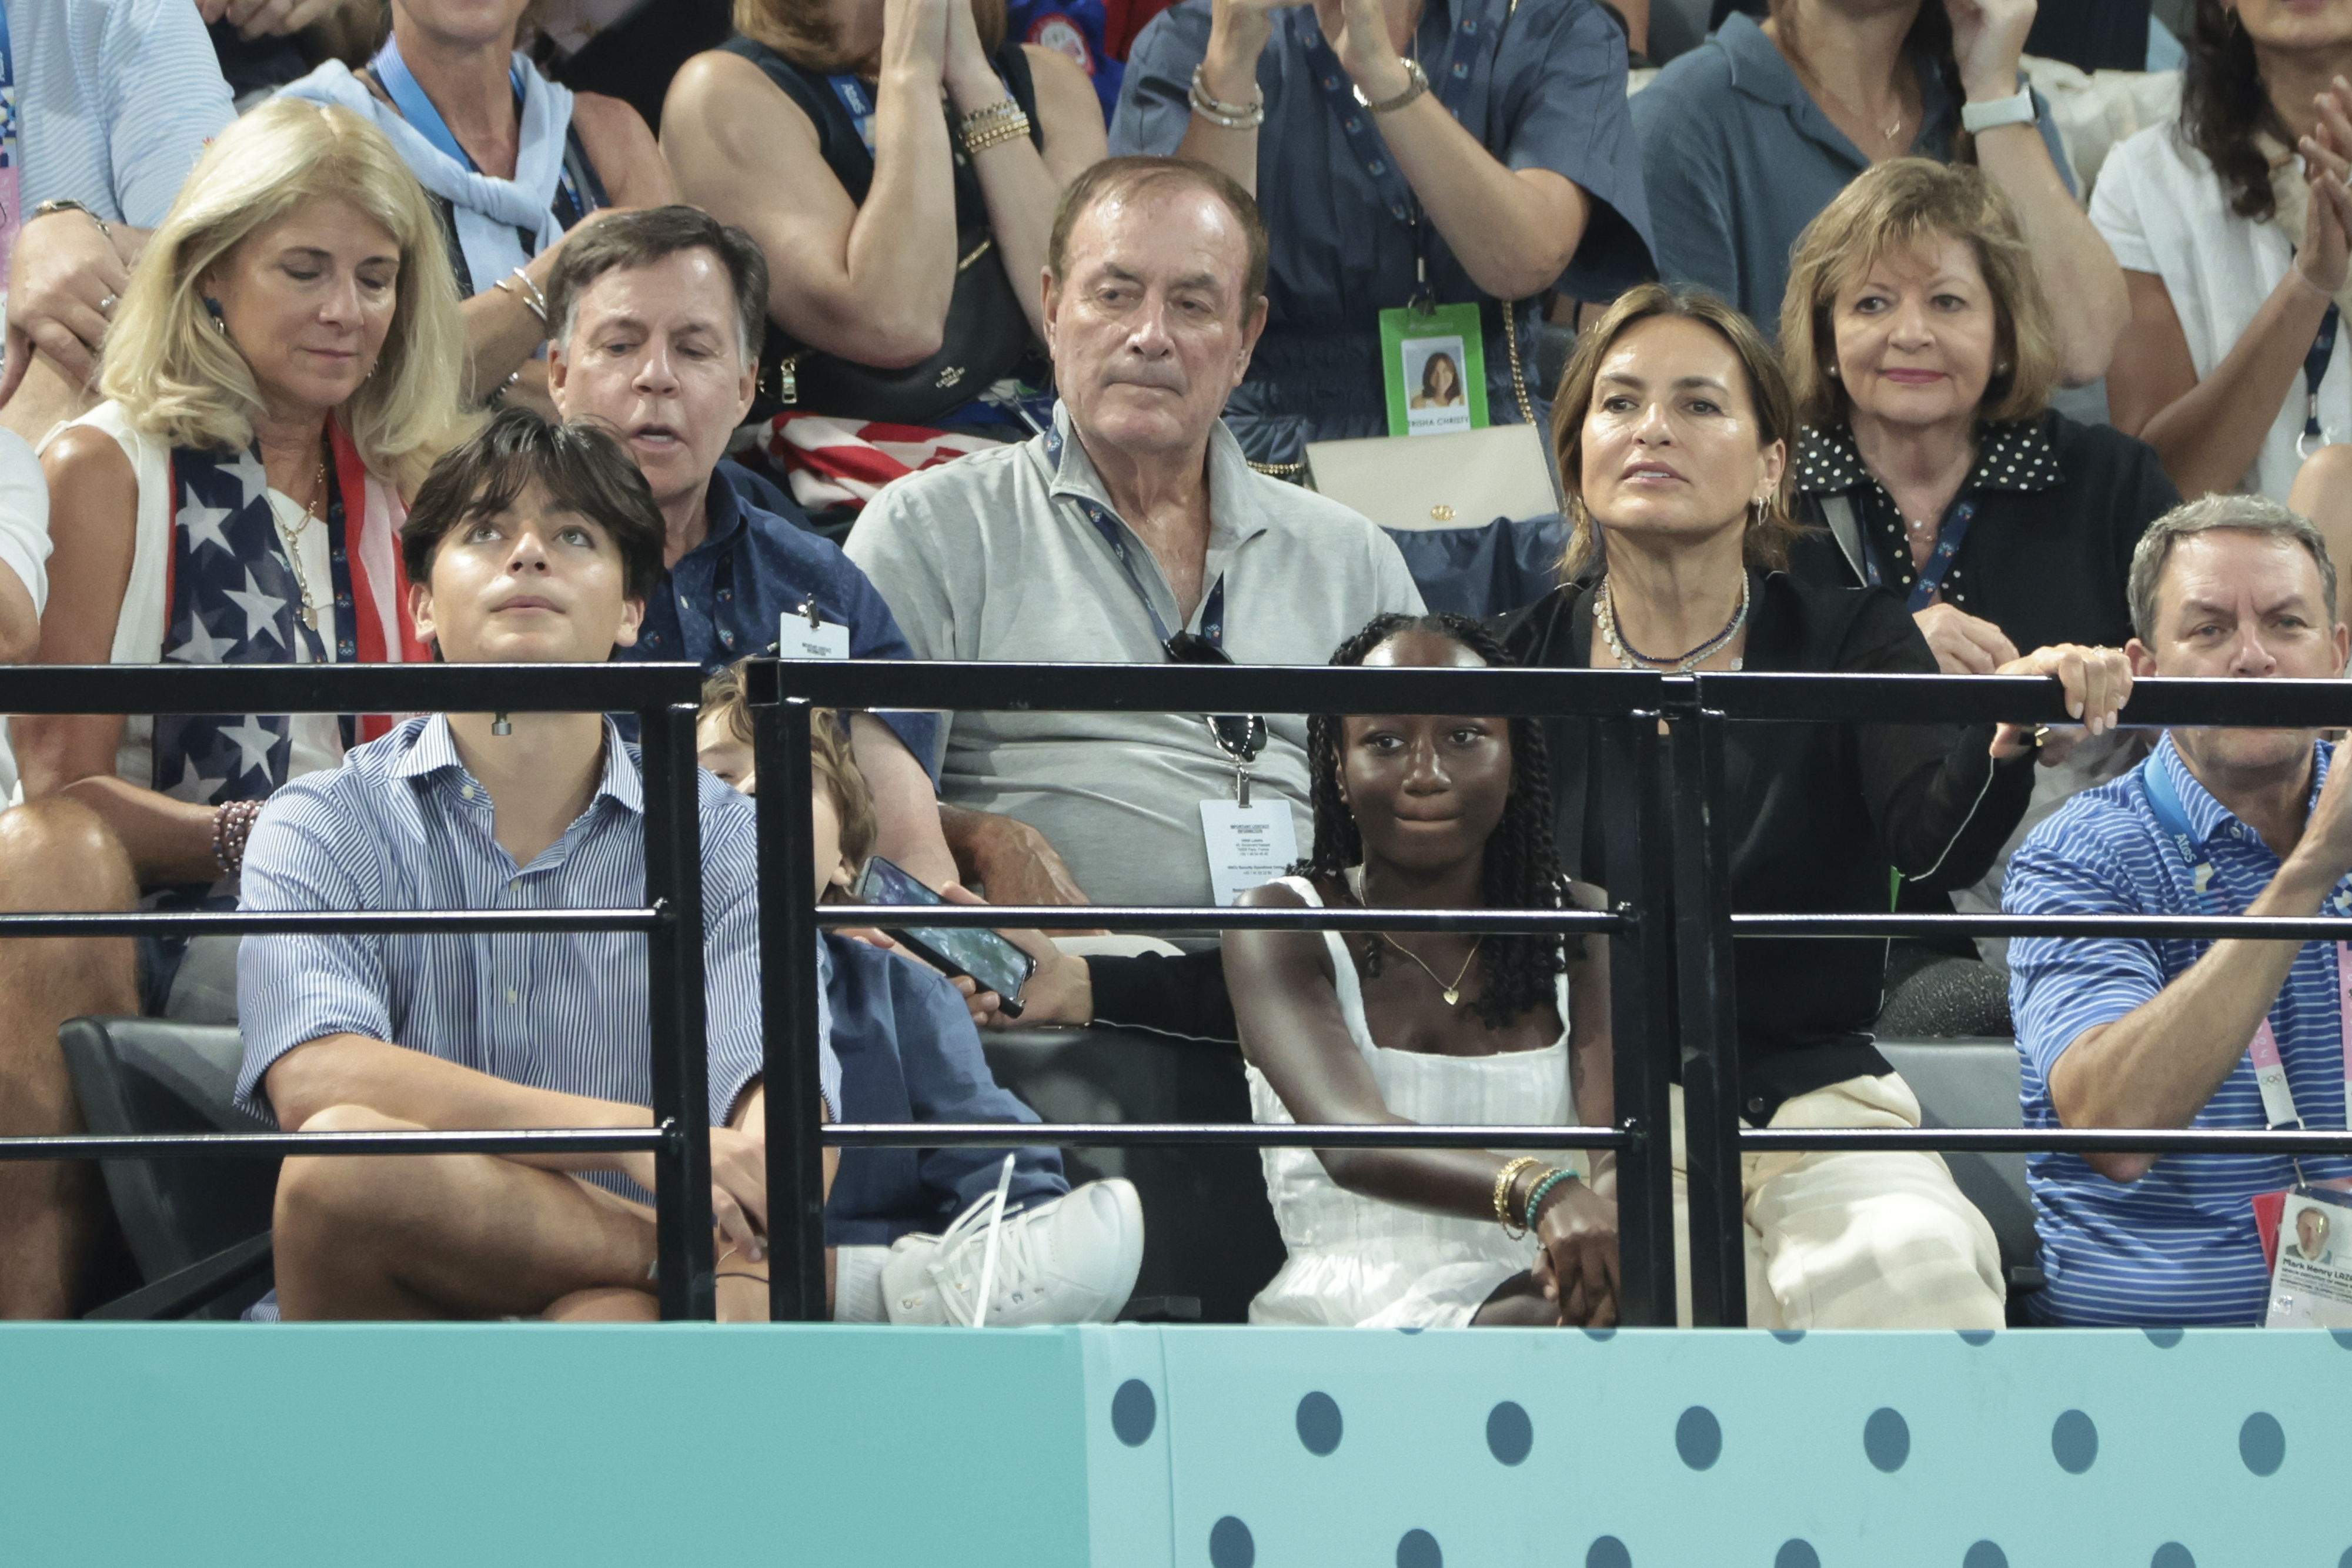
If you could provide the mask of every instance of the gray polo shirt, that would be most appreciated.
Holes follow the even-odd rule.
[[[1789,63],[1752,17],[1735,12],[1706,43],[1674,60],[1630,104],[1641,153],[1660,277],[1668,283],[1702,286],[1737,305],[1769,336],[1777,337],[1792,246],[1804,228],[1870,162],[1812,100]],[[1914,56],[1926,125],[1909,152],[1948,162],[1958,118],[1951,89],[1932,60]],[[2061,174],[2072,190],[2072,173],[2049,105],[2037,94],[2038,128]]]
[[[1125,524],[1057,405],[1058,462],[1047,435],[899,478],[875,496],[846,541],[846,552],[887,600],[918,659],[1164,664],[1165,654],[1136,585],[1087,514],[1090,504],[1110,520],[1164,625],[1180,622],[1173,592],[1148,548]],[[1232,798],[1233,771],[1198,715],[959,712],[950,716],[940,778],[942,800],[1017,817],[1046,834],[1096,903],[1202,904],[1213,902],[1199,801]],[[1212,524],[1202,591],[1223,579],[1223,648],[1237,664],[1318,664],[1377,613],[1424,608],[1397,547],[1368,519],[1315,493],[1255,474],[1222,423],[1213,428],[1207,456]],[[1303,716],[1268,715],[1268,745],[1252,770],[1255,787],[1290,799],[1302,853],[1311,842]]]

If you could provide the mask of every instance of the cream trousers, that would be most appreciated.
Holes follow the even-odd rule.
[[[1748,1325],[1759,1328],[1882,1328],[1996,1329],[2005,1324],[2005,1291],[1995,1238],[1986,1219],[1959,1191],[1940,1155],[1920,1152],[1750,1154],[1741,1156]],[[1916,1097],[1898,1075],[1855,1077],[1787,1101],[1769,1122],[1772,1127],[1917,1127],[1921,1114]],[[1690,1326],[1689,1222],[1682,1089],[1671,1088],[1677,1322]]]

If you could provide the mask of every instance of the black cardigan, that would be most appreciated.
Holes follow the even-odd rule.
[[[1996,765],[1988,755],[1992,727],[1943,725],[1732,723],[1725,747],[1733,911],[1873,913],[1889,907],[1889,865],[1928,890],[1965,887],[1981,878],[2027,807],[2032,782],[2031,753]],[[1744,1116],[1762,1125],[1784,1100],[1853,1076],[1889,1072],[1869,1033],[1880,1006],[1885,945],[1878,940],[1782,939],[1734,945]],[[1784,573],[1751,572],[1752,608],[1743,666],[1749,671],[1936,673],[1936,662],[1910,617],[1885,593],[1805,584]],[[1609,880],[1586,721],[1546,720],[1559,818],[1556,833],[1563,862],[1604,887]],[[1493,625],[1521,665],[1588,668],[1592,601],[1582,585],[1570,584]]]

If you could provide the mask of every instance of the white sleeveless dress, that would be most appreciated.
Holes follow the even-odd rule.
[[[1381,1327],[1463,1326],[1502,1282],[1534,1265],[1538,1249],[1532,1237],[1507,1238],[1496,1221],[1443,1216],[1349,1193],[1334,1183],[1311,1148],[1269,1148],[1261,1153],[1269,1196],[1288,1254],[1285,1266],[1252,1302],[1250,1320],[1257,1323]],[[1370,1065],[1389,1111],[1418,1124],[1570,1124],[1571,1118],[1568,1047],[1569,993],[1564,974],[1556,992],[1563,1035],[1543,1049],[1479,1057],[1455,1057],[1391,1050],[1371,1040],[1358,974],[1340,934],[1327,932],[1341,1010],[1351,1038]],[[1264,1074],[1253,1064],[1245,1069],[1255,1123],[1278,1124],[1295,1120]],[[1549,1163],[1583,1173],[1586,1158],[1580,1153],[1528,1151]],[[1279,882],[1316,908],[1323,905],[1317,889],[1306,879],[1285,877]]]

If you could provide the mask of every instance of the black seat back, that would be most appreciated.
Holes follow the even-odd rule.
[[[59,1029],[60,1042],[89,1131],[106,1134],[276,1131],[274,1125],[236,1106],[233,1096],[243,1048],[234,1027],[184,1024],[161,1019],[83,1017],[68,1020]],[[269,1229],[279,1160],[204,1156],[100,1161],[110,1197],[143,1279],[152,1283]]]

